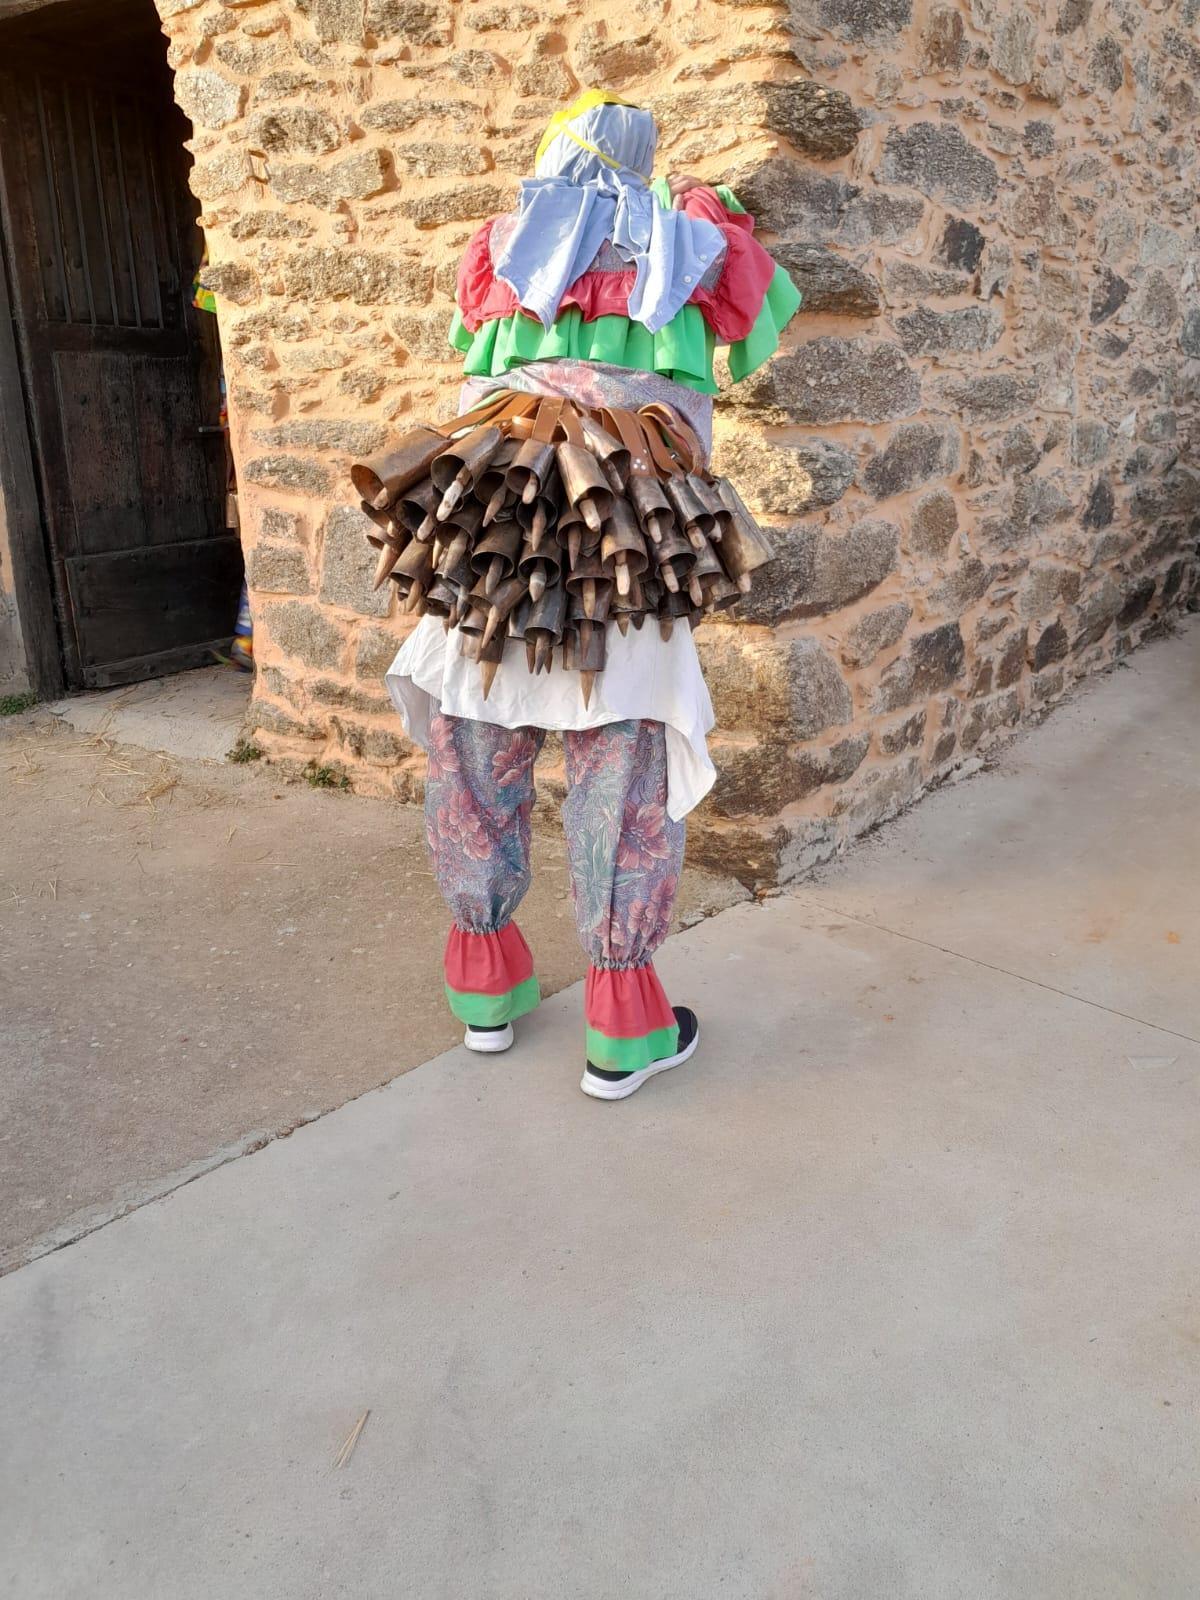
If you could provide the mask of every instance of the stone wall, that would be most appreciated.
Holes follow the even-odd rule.
[[[732,182],[807,298],[785,348],[766,370],[718,402],[718,459],[779,533],[780,560],[741,617],[707,625],[698,635],[718,710],[720,782],[693,830],[693,856],[764,881],[795,876],[1051,705],[1081,676],[1105,667],[1196,592],[1200,483],[1195,470],[1200,333],[1195,214],[1199,0],[1053,0],[1036,8],[1001,0],[799,0],[787,5],[678,0],[554,0],[538,5],[480,0],[160,0],[179,101],[195,124],[195,173],[221,309],[259,658],[254,720],[273,757],[345,763],[358,786],[414,797],[421,763],[399,736],[378,680],[406,625],[370,587],[360,516],[344,494],[345,465],[412,418],[453,409],[456,368],[444,344],[457,256],[480,219],[509,205],[548,115],[579,86],[603,83],[656,109],[663,132],[661,166]]]

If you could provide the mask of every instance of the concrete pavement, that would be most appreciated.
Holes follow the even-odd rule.
[[[1197,627],[1140,654],[1018,742],[994,771],[936,796],[844,866],[794,896],[732,910],[669,941],[660,964],[669,989],[701,1006],[706,1035],[696,1061],[613,1107],[578,1094],[578,989],[560,992],[522,1030],[520,1056],[487,1062],[457,1050],[0,1281],[6,1395],[0,1473],[0,1589],[26,1599],[222,1600],[609,1599],[619,1593],[673,1600],[1186,1600],[1200,1587],[1195,1285],[1200,1002],[1196,992]],[[331,1462],[362,1411],[371,1413],[347,1467]]]

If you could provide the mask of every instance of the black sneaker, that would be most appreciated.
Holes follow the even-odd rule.
[[[673,1007],[679,1030],[678,1049],[673,1055],[652,1062],[641,1070],[621,1073],[598,1068],[587,1061],[580,1086],[588,1096],[605,1100],[615,1100],[628,1097],[637,1091],[648,1078],[687,1061],[695,1052],[699,1038],[698,1020],[694,1012],[685,1007]]]

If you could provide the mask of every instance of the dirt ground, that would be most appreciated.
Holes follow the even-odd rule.
[[[0,721],[0,1091],[0,1270],[11,1268],[224,1161],[301,1124],[447,1049],[459,1035],[441,994],[440,955],[447,918],[427,865],[419,810],[290,783],[269,767],[229,765],[159,756],[65,727],[45,710]],[[535,883],[521,915],[547,993],[583,977],[560,839],[547,830],[535,843]],[[746,897],[740,886],[690,870],[685,873],[678,914],[684,924]]]

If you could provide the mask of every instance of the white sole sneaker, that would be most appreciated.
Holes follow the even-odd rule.
[[[605,1100],[617,1100],[631,1096],[651,1077],[686,1062],[694,1053],[699,1044],[699,1027],[687,1046],[676,1055],[653,1062],[645,1068],[629,1074],[618,1080],[611,1080],[594,1077],[586,1068],[581,1081],[581,1087],[584,1093],[594,1098]]]
[[[468,1028],[464,1037],[464,1044],[467,1049],[477,1053],[502,1053],[511,1048],[515,1040],[514,1030],[510,1022],[501,1029],[475,1032]]]

